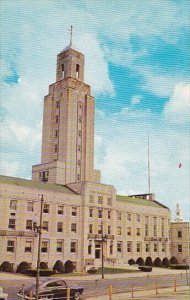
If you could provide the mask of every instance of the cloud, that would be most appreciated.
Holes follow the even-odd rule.
[[[142,98],[142,96],[140,95],[134,95],[131,100],[131,104],[134,105],[139,104],[141,102]]]
[[[165,117],[175,122],[189,122],[190,118],[190,84],[188,83],[181,83],[183,82],[176,84],[174,88],[171,96],[169,100],[166,104],[164,109],[164,113]]]

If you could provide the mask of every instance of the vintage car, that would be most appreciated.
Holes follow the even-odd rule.
[[[78,300],[80,299],[84,289],[80,287],[76,286],[71,286],[61,279],[56,279],[52,280],[46,280],[44,281],[40,280],[38,296],[38,299],[45,300],[67,299],[67,288],[70,288],[70,300]],[[33,284],[27,287],[23,288],[18,291],[17,296],[27,300],[30,299],[34,300],[37,298],[35,297],[36,291],[36,283],[33,283]]]

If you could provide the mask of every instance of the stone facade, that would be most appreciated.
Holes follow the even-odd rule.
[[[119,196],[113,186],[100,183],[100,172],[94,169],[94,99],[90,93],[90,87],[84,83],[84,55],[68,46],[67,48],[58,55],[57,62],[56,82],[49,87],[49,93],[44,100],[44,108],[41,164],[33,166],[32,180],[27,180],[3,176],[0,177],[1,194],[0,203],[0,265],[4,260],[12,263],[15,269],[20,262],[27,261],[35,268],[37,259],[37,250],[38,240],[33,228],[33,217],[40,217],[40,199],[43,194],[45,200],[43,208],[42,222],[43,226],[41,252],[41,261],[47,262],[51,269],[57,260],[65,261],[69,259],[75,263],[78,270],[82,270],[88,265],[101,265],[102,251],[104,260],[106,264],[127,263],[129,259],[141,257],[145,260],[149,255],[153,259],[157,257],[170,257],[169,236],[170,212],[168,208],[155,200],[153,194],[126,196]]]

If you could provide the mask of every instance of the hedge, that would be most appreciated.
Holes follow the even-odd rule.
[[[170,262],[168,258],[164,257],[166,258],[163,258],[162,262],[163,266],[164,267],[168,268],[170,266]]]
[[[31,269],[30,264],[28,262],[24,261],[20,263],[17,268],[16,273],[20,273],[25,274],[26,270]]]
[[[40,262],[40,269],[43,269],[48,270],[49,268],[48,269],[48,264],[45,262]]]
[[[157,267],[162,267],[163,266],[162,263],[161,259],[158,257],[154,260],[154,266]]]
[[[173,264],[169,266],[171,267],[169,268],[174,269],[189,269],[189,265],[181,264]]]
[[[144,264],[144,259],[141,257],[140,257],[136,260],[136,264],[141,265],[139,266],[144,266],[145,262]]]
[[[64,273],[72,273],[76,268],[72,261],[69,260],[65,262],[64,267]]]
[[[135,260],[133,259],[129,259],[128,262],[129,265],[133,265],[136,264]]]
[[[152,267],[150,266],[139,266],[138,269],[144,272],[151,272],[152,271]]]
[[[1,264],[0,269],[0,271],[4,272],[8,272],[13,273],[14,272],[13,267],[11,263],[7,261],[5,261]]]
[[[59,273],[64,273],[64,266],[62,261],[61,260],[57,260],[54,265],[53,270],[57,271]]]
[[[153,262],[151,257],[149,255],[146,259],[145,264],[147,266],[153,266]]]
[[[174,256],[173,255],[170,259],[170,264],[176,265],[177,263],[178,265],[178,261],[176,257]]]
[[[55,274],[57,272],[54,270],[44,269],[40,269],[40,276],[50,276]],[[31,276],[35,277],[37,272],[37,270],[35,269],[29,269],[25,271],[25,274]]]

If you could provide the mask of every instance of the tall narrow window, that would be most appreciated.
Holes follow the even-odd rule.
[[[79,78],[79,68],[80,68],[79,64],[76,64],[76,78]]]
[[[62,79],[63,79],[65,75],[65,71],[64,64],[61,65],[62,75]]]
[[[9,223],[8,228],[11,229],[15,229],[16,227],[16,220],[14,219],[9,219]]]
[[[11,200],[10,203],[10,209],[12,210],[16,210],[17,208],[17,201],[15,200]]]

